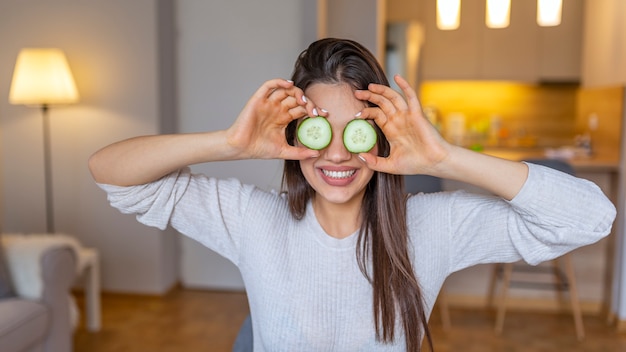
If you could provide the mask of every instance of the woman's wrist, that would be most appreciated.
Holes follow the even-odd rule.
[[[517,194],[524,184],[528,175],[528,166],[520,162],[503,159],[476,152],[462,147],[451,145],[447,156],[437,167],[438,176],[444,178],[455,180],[470,184],[484,189],[507,200],[511,200]]]

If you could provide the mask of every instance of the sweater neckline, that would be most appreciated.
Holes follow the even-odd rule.
[[[317,218],[311,201],[307,202],[306,216],[306,220],[311,228],[314,236],[316,240],[326,247],[337,249],[354,248],[357,242],[359,230],[358,229],[350,235],[344,238],[336,238],[328,234],[322,227]]]

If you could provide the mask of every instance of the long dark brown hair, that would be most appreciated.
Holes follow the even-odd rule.
[[[361,207],[362,221],[358,237],[356,254],[360,269],[373,286],[373,308],[377,340],[387,344],[394,341],[396,316],[400,316],[405,335],[407,351],[419,352],[421,348],[422,336],[426,337],[432,350],[432,339],[428,328],[422,293],[414,272],[408,249],[408,232],[406,222],[406,201],[403,176],[376,172],[367,186]],[[292,78],[296,86],[304,90],[314,83],[336,84],[341,83],[349,84],[354,90],[367,89],[369,82],[390,86],[382,68],[369,50],[356,42],[344,39],[326,38],[313,43],[298,56]],[[316,193],[306,180],[297,160],[285,160],[282,186],[287,195],[291,212],[298,220],[304,216],[307,204]],[[389,143],[379,128],[375,126],[377,131],[379,156],[388,156],[390,148]],[[292,146],[295,142],[296,120],[286,128],[286,139]]]

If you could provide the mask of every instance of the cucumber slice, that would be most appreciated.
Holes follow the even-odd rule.
[[[306,117],[300,124],[297,131],[297,137],[300,142],[301,143],[308,148],[316,150],[320,150],[325,148],[330,144],[332,137],[332,129],[330,124],[325,117],[319,116],[315,117]]]
[[[343,142],[347,150],[353,153],[360,153],[367,152],[373,148],[377,141],[377,135],[373,126],[367,121],[363,119],[354,119],[349,122],[344,129],[343,134]]]

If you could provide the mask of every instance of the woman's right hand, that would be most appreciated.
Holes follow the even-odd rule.
[[[280,79],[265,82],[250,99],[233,125],[226,130],[206,132],[163,135],[141,136],[114,143],[101,149],[92,155],[89,161],[89,167],[96,182],[124,186],[141,184],[153,181],[173,171],[189,165],[207,162],[257,158],[262,159],[303,159],[316,156],[318,152],[307,148],[290,146],[286,141],[285,130],[288,123],[303,116],[316,114],[314,103],[304,98],[302,90],[294,86],[293,82]]]
[[[226,132],[228,145],[233,148],[236,159],[279,159],[300,160],[317,156],[319,152],[304,147],[292,146],[287,143],[285,136],[285,129],[291,121],[308,116],[325,114],[322,110],[318,111],[313,103],[305,98],[302,90],[294,85],[292,81],[281,79],[276,79],[265,82],[251,97],[233,125]]]

